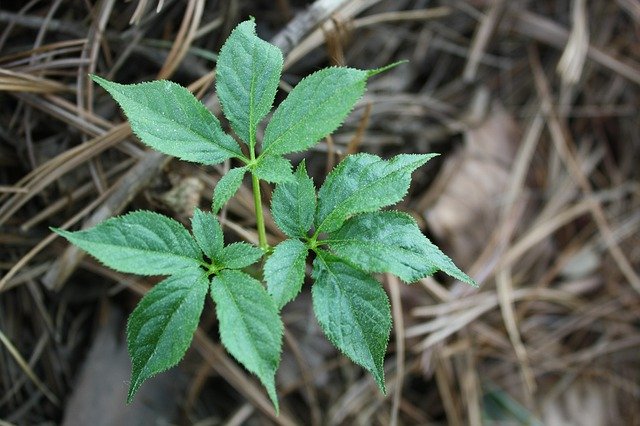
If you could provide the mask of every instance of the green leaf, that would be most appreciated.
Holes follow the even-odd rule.
[[[316,215],[316,224],[317,232],[330,232],[340,228],[346,219],[353,214],[377,210],[383,207],[397,203],[406,195],[411,181],[411,172],[438,154],[402,154],[394,157],[389,160],[384,160],[374,155],[362,153],[346,157],[328,176],[318,193],[318,207]]]
[[[284,154],[306,150],[338,128],[352,109],[365,90],[365,85],[369,74],[365,71],[343,67],[332,67],[320,70],[301,80],[276,110],[266,129],[263,141],[263,155]]]
[[[380,284],[370,276],[322,251],[319,251],[313,265],[313,276],[315,283],[312,288],[313,308],[319,323],[329,340],[348,357],[371,373],[382,392],[386,394],[383,364],[391,328],[391,318],[389,301]]]
[[[263,255],[263,251],[259,248],[249,244],[240,242],[227,245],[223,250],[220,257],[220,262],[224,268],[231,269],[240,269],[250,265],[258,261]]]
[[[206,256],[213,260],[213,259],[217,260],[219,257],[223,249],[223,231],[216,217],[211,213],[206,213],[197,208],[196,208],[191,221],[193,234],[198,244]]]
[[[207,165],[216,164],[233,157],[244,158],[239,146],[232,137],[224,133],[217,118],[185,88],[175,83],[163,80],[127,85],[114,83],[94,75],[92,79],[110,93],[126,114],[133,131],[144,143],[158,151],[189,161]]]
[[[313,223],[316,206],[316,197],[315,188],[312,180],[308,177],[304,160],[299,165],[295,173],[294,181],[278,184],[273,192],[271,205],[272,215],[276,224],[287,236],[305,238]]]
[[[232,32],[220,51],[217,63],[216,89],[225,115],[229,120],[233,129],[240,138],[252,147],[255,145],[256,126],[272,108],[283,65],[282,52],[276,47],[257,37],[255,31],[255,23],[252,19],[239,24]]]
[[[292,181],[293,179],[292,167],[290,161],[280,156],[267,156],[263,157],[259,157],[256,166],[253,171],[258,178],[272,183],[280,183]]]
[[[409,62],[408,60],[401,60],[384,66],[379,68],[367,70],[367,74],[369,78],[387,71],[400,65]]]
[[[285,304],[294,299],[301,290],[305,274],[305,263],[308,252],[308,248],[304,243],[297,239],[288,239],[277,245],[271,255],[265,263],[264,270],[264,275],[268,291],[271,295],[279,309],[283,308]]]
[[[199,247],[186,229],[178,222],[165,216],[150,211],[138,211],[109,219],[88,230],[73,232],[52,228],[52,230],[95,257],[105,265],[118,271],[144,275],[171,275],[184,270],[200,268],[202,260],[202,254]]]
[[[453,277],[469,284],[475,285],[474,281],[455,266],[453,262],[423,235],[412,217],[403,213],[391,211],[358,214],[345,222],[342,228],[329,235],[328,239],[321,242],[328,244],[338,256],[347,260],[367,272],[375,273],[388,272],[396,275],[404,281],[410,283],[441,270]]]
[[[277,395],[275,388],[275,376],[280,360],[283,331],[283,325],[274,302],[260,282],[242,272],[233,270],[224,270],[212,280],[211,289],[211,295],[216,304],[216,311],[219,322],[221,341],[230,354],[236,358],[245,368],[257,376],[265,387],[277,411],[278,407]]]
[[[132,362],[132,375],[127,402],[131,402],[136,392],[145,380],[177,364],[183,357],[190,345],[201,314],[209,283],[204,273],[175,275],[168,278],[158,284],[143,297],[129,318],[127,328],[127,340],[129,352]]]
[[[214,189],[212,204],[212,210],[217,213],[224,205],[226,203],[233,197],[240,187],[242,183],[244,175],[247,171],[246,167],[238,167],[230,170],[219,180]]]

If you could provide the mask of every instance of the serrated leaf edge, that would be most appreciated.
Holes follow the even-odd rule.
[[[262,380],[261,376],[264,372],[260,371],[260,376],[256,371],[255,373],[243,362],[238,359],[230,352],[228,353],[249,371],[256,375],[257,377],[264,386],[274,406],[277,414],[279,411],[279,407],[275,385],[275,377],[278,367],[274,370],[272,379],[268,386]],[[241,308],[240,310],[236,301],[232,294],[230,294],[231,299],[232,299],[237,311],[239,312],[240,317],[243,317],[243,327],[248,330],[247,322],[244,319]],[[215,280],[211,280],[209,292],[213,301],[218,305],[213,295],[213,288],[216,284]],[[259,283],[256,279],[245,273],[236,270],[232,270],[247,277]],[[281,361],[282,345],[281,344],[279,349],[278,358],[278,365]],[[281,340],[284,333],[283,327],[279,327],[279,336]],[[265,288],[265,293],[272,302],[273,300]],[[274,301],[274,306],[277,313],[278,311]],[[222,342],[226,350],[226,345],[224,341]],[[251,343],[255,350],[255,347],[251,341]],[[222,338],[222,334],[220,334],[221,340]]]
[[[259,261],[263,257],[263,252],[260,248],[249,243],[243,242],[236,242],[226,245],[225,245],[219,257],[220,261],[222,265],[221,269],[239,270],[251,265]],[[226,263],[228,263],[230,259],[225,259],[226,253],[228,253],[228,247],[240,247],[242,246],[250,247],[254,249],[256,254],[259,252],[260,256],[256,258],[253,262],[241,267],[228,267]]]
[[[90,74],[90,78],[99,85],[106,91],[113,96],[112,92],[110,88],[105,87],[104,82],[118,87],[118,93],[125,96],[143,108],[148,109],[145,105],[139,103],[135,97],[131,97],[119,88],[128,87],[141,86],[145,84],[160,82],[182,89],[188,93],[198,103],[199,103],[206,112],[211,115],[213,122],[219,126],[222,133],[224,133],[217,117],[199,100],[188,90],[184,87],[172,81],[163,79],[137,83],[127,84],[123,84],[110,81],[94,74]],[[239,146],[237,151],[231,150],[219,144],[214,140],[207,138],[202,138],[202,140],[215,145],[219,149],[231,154],[228,158],[237,158],[244,161],[247,161]],[[116,99],[116,102],[131,124],[129,116]],[[132,126],[131,131],[144,143],[144,138],[135,131]],[[180,158],[184,161],[192,162],[196,162],[191,160],[187,160],[175,155],[170,155],[175,157]],[[145,145],[150,147],[157,151],[155,147],[148,145],[145,141]],[[179,125],[181,127],[185,128],[185,126]]]
[[[271,266],[274,263],[269,261],[272,259],[273,253],[265,262],[263,270],[265,280],[267,284],[267,291],[274,300],[279,310],[281,310],[286,304],[295,299],[295,298],[300,292],[302,288],[302,284],[304,283],[304,268],[303,271],[303,276],[299,286],[296,282],[296,293],[292,297],[287,300],[276,300],[272,292],[272,288],[269,284],[270,280],[269,277],[273,272]],[[306,260],[309,255],[309,247],[297,238],[291,238],[283,241],[274,248],[274,254],[279,245],[291,240],[300,242],[305,249],[305,250],[300,252],[295,261],[301,260],[303,263],[303,269],[306,264]],[[284,269],[280,267],[277,271]],[[291,276],[287,273],[287,277]]]
[[[136,251],[142,253],[151,253],[156,254],[161,253],[179,258],[193,260],[199,263],[193,267],[196,267],[203,264],[202,254],[202,250],[197,242],[189,231],[179,222],[172,218],[152,211],[144,210],[135,210],[122,215],[112,217],[99,223],[91,228],[74,231],[65,230],[60,228],[50,227],[50,230],[61,236],[76,246],[89,254],[102,264],[112,269],[116,269],[106,264],[83,248],[73,240],[78,240],[77,234],[91,230],[98,226],[102,226],[112,221],[120,220],[138,213],[144,213],[159,217],[170,221],[177,225],[185,231],[192,241],[194,246],[199,254],[199,257],[184,256],[171,252],[146,250],[142,249],[127,247],[128,250]],[[120,247],[111,244],[89,241],[92,244],[105,247]],[[79,240],[83,242],[88,240]],[[167,275],[165,274],[156,274],[159,275]]]
[[[439,155],[435,153],[429,154],[400,154],[387,160],[375,155],[366,153],[352,154],[350,158],[367,156],[376,157],[379,162],[388,162],[401,155],[420,158],[410,164],[385,176],[385,179],[401,173],[406,173],[407,169],[411,169],[411,173],[431,159]],[[367,188],[380,182],[376,180],[368,184],[364,187],[355,192],[335,206],[331,212],[316,226],[317,233],[323,232],[323,229],[328,220],[338,211],[340,207],[359,195],[359,193]],[[326,183],[332,174],[341,172],[341,171],[346,165],[345,161],[342,161],[332,170],[325,181]],[[370,212],[378,210],[383,207],[372,209],[367,209],[359,211],[355,214]],[[409,186],[407,188],[400,198],[401,201],[408,192]],[[319,196],[322,186],[318,191]],[[366,166],[370,166],[376,163],[372,163]],[[417,166],[413,167],[414,164],[418,164]]]
[[[350,67],[333,66],[327,67],[317,71],[305,77],[295,86],[293,90],[299,86],[303,82],[318,73],[321,72],[332,69],[338,69],[342,68],[364,73],[364,78],[362,82],[365,86],[363,93],[366,91],[366,82],[369,76],[366,71],[365,71]],[[277,145],[277,141],[284,137],[297,122],[292,122],[289,126],[278,138],[270,142],[265,148],[263,144],[263,150],[259,157],[269,154],[273,146]],[[319,140],[306,147],[302,147],[293,151],[281,152],[276,151],[276,155],[281,155],[299,152],[307,150],[317,143]],[[353,110],[355,106],[355,102],[346,113],[342,120],[330,134],[341,126],[349,115]],[[331,98],[327,98],[321,103],[324,104],[331,101]],[[274,112],[274,115],[279,110],[281,103]],[[265,134],[265,140],[267,135],[268,125]],[[309,111],[304,117],[311,115]],[[321,86],[320,82],[318,85]],[[264,145],[264,138],[263,143]]]
[[[278,47],[257,36],[255,20],[254,16],[250,16],[248,20],[242,22],[235,27],[221,48],[219,55],[226,49],[231,49],[227,44],[234,32],[238,30],[242,24],[250,23],[252,35],[255,36],[258,41],[253,43],[253,47],[262,42],[264,43],[266,48],[274,48],[280,55],[280,68],[282,68],[283,61],[282,52]],[[253,122],[254,109],[252,107],[254,104],[253,99],[255,77],[252,80],[251,85],[249,105],[249,121],[248,125],[249,133],[249,141],[244,141],[249,145],[251,150],[254,149],[256,142],[256,131],[257,127],[264,118],[264,116],[258,120],[253,128],[251,123]],[[223,99],[219,99],[221,104],[223,113],[232,125],[234,124],[227,115]],[[274,97],[269,108],[269,112],[273,109],[273,105]],[[256,76],[252,69],[251,75]],[[252,62],[252,67],[255,66],[255,62]]]
[[[186,352],[176,363],[169,365],[163,369],[152,373],[141,379],[146,368],[146,366],[140,371],[135,379],[131,381],[127,395],[127,403],[131,403],[142,384],[147,380],[157,375],[174,367],[183,359]],[[204,273],[196,277],[196,281],[205,278],[203,279],[207,282],[205,291],[203,292],[202,303],[202,308],[204,308],[204,299],[206,298],[210,281],[209,280]],[[126,329],[127,341],[129,336],[129,329],[132,316],[138,307],[140,302],[138,302],[135,309],[129,316]],[[157,344],[147,361],[152,358],[157,354]],[[178,310],[187,302],[185,297],[180,303]],[[165,325],[162,335],[166,334],[167,328]],[[184,279],[189,278],[189,276],[185,273]],[[201,308],[200,311],[199,318],[202,314],[202,310]],[[175,279],[181,275],[173,276]],[[130,358],[133,359],[129,351]],[[158,285],[163,283],[161,281]]]
[[[387,395],[384,372],[384,359],[390,338],[390,332],[386,335],[386,340],[384,344],[385,348],[385,352],[381,361],[380,370],[381,376],[376,372],[370,370],[359,362],[350,357],[327,336],[336,349],[337,349],[345,356],[353,362],[368,371],[373,377],[376,383],[384,395]],[[344,263],[348,266],[359,271],[368,276],[374,281],[380,284],[373,276],[348,262],[345,262],[340,258],[331,253],[321,250],[315,250],[317,255],[315,259],[320,261],[325,265],[325,269],[330,272],[330,270],[323,256],[332,258],[336,261]],[[390,311],[390,303],[387,296],[385,299],[387,306]],[[373,354],[369,353],[371,360],[376,364]],[[314,278],[314,286],[315,284],[315,276]]]
[[[379,212],[367,212],[359,213],[350,217],[342,226],[346,226],[348,221],[357,219],[358,216],[369,214],[378,214],[391,215],[404,218],[410,221],[415,225],[417,230],[423,238],[423,242],[436,248],[446,260],[448,260],[457,271],[458,275],[453,275],[433,264],[429,258],[425,256],[425,262],[429,263],[432,270],[421,274],[412,274],[408,281],[402,277],[398,276],[404,283],[408,284],[413,283],[425,277],[430,276],[439,271],[444,273],[455,279],[468,284],[474,287],[478,287],[477,283],[456,266],[452,259],[445,254],[439,247],[429,240],[420,230],[416,221],[411,215],[405,212],[394,210],[386,210]],[[359,265],[354,263],[349,259],[333,251],[332,254],[346,263],[356,268],[368,273],[391,273],[394,275],[391,271],[383,268],[378,268],[366,269]],[[332,244],[343,242],[350,242],[350,240],[342,240],[332,237],[332,235],[338,233],[342,227],[330,233],[327,239],[317,241],[320,244],[325,244],[332,248]],[[398,248],[403,252],[407,252],[413,255],[419,256],[419,254],[408,249],[402,248]],[[367,242],[371,246],[383,245],[383,243],[378,243],[374,241]]]
[[[214,189],[212,199],[212,203],[211,207],[214,214],[219,212],[226,203],[233,198],[240,188],[245,175],[248,170],[247,166],[243,166],[237,167],[231,169],[219,179]],[[239,174],[238,178],[239,182],[232,194],[222,201],[218,201],[220,196],[219,190],[218,190],[220,183],[224,179],[229,176],[236,177],[230,173],[237,173]]]

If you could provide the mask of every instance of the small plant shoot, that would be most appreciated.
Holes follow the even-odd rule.
[[[221,178],[214,190],[211,213],[196,209],[189,230],[173,219],[150,211],[136,211],[107,220],[90,229],[73,232],[60,229],[53,230],[112,269],[125,273],[168,276],[144,296],[127,321],[127,343],[132,362],[129,403],[145,380],[177,364],[190,346],[208,294],[214,302],[221,341],[228,352],[263,384],[278,413],[276,378],[283,342],[282,308],[300,293],[305,277],[305,266],[312,251],[312,306],[319,324],[329,341],[341,352],[370,373],[381,391],[385,392],[383,363],[392,324],[389,299],[374,274],[392,273],[408,284],[439,271],[474,286],[474,281],[455,266],[453,262],[423,235],[411,215],[383,208],[394,205],[407,194],[413,172],[435,154],[403,154],[387,159],[364,153],[348,156],[334,168],[317,191],[303,161],[294,169],[285,155],[307,150],[338,128],[364,93],[367,79],[388,68],[367,71],[343,67],[323,68],[300,81],[272,114],[260,142],[256,130],[271,112],[283,66],[283,56],[278,48],[257,37],[253,19],[237,25],[220,51],[217,66],[216,91],[235,137],[224,131],[219,120],[185,88],[165,80],[123,86],[93,75],[93,80],[111,94],[123,110],[136,136],[152,149],[188,161],[210,166],[231,159],[236,166]],[[215,214],[234,196],[247,173],[252,180],[259,247],[244,242],[225,245],[222,228]],[[277,225],[288,238],[271,248],[266,240],[259,181],[275,183],[270,210]],[[256,279],[256,268],[261,266],[264,283]],[[252,276],[242,270],[254,264]]]

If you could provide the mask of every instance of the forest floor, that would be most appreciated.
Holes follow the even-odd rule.
[[[635,0],[346,0],[210,1],[64,1],[0,2],[0,425],[250,424],[371,425],[471,424],[640,425],[640,4]],[[145,384],[133,405],[124,405],[131,367],[123,338],[127,315],[158,278],[141,278],[113,272],[54,235],[48,227],[79,229],[132,209],[157,210],[187,224],[194,206],[209,207],[213,188],[228,166],[203,167],[154,154],[136,140],[114,101],[87,77],[93,73],[123,84],[165,78],[189,87],[220,118],[220,107],[213,89],[216,54],[232,28],[254,15],[259,36],[283,49],[286,65],[277,102],[303,77],[324,66],[341,65],[370,70],[402,59],[409,62],[376,77],[343,126],[303,156],[318,187],[332,166],[346,153],[371,152],[386,158],[397,153],[441,153],[415,173],[409,195],[397,208],[414,216],[424,232],[481,285],[477,290],[439,274],[407,286],[388,274],[379,276],[391,299],[394,323],[385,364],[388,395],[382,395],[371,378],[328,344],[312,314],[308,283],[301,297],[282,310],[286,331],[282,362],[277,378],[282,413],[276,418],[262,387],[221,348],[213,306],[207,303],[196,339],[181,365]],[[222,214],[226,236],[231,241],[256,237],[252,195],[247,181]],[[274,243],[283,236],[267,217],[268,238]]]

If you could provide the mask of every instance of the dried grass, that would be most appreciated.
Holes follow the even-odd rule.
[[[306,74],[330,62],[371,69],[404,58],[411,62],[376,78],[348,122],[306,158],[318,185],[324,173],[341,155],[358,150],[382,154],[437,151],[444,154],[416,174],[410,197],[399,207],[412,213],[439,244],[482,284],[477,291],[438,275],[409,287],[383,275],[392,304],[395,325],[386,362],[389,396],[380,395],[372,380],[328,346],[312,316],[307,292],[283,311],[287,330],[280,380],[282,414],[277,419],[261,387],[221,349],[211,311],[206,314],[183,369],[190,378],[177,424],[422,424],[444,422],[454,425],[506,422],[526,424],[640,424],[640,277],[640,208],[638,110],[640,102],[640,9],[632,0],[503,1],[318,0],[308,10],[286,0],[273,3],[137,1],[111,2],[29,2],[17,10],[3,3],[0,9],[0,334],[0,416],[6,424],[39,424],[74,419],[66,404],[77,383],[79,368],[106,315],[118,307],[129,309],[155,281],[124,276],[104,268],[49,233],[48,226],[81,227],[131,208],[158,209],[183,221],[195,202],[207,207],[213,187],[225,168],[205,168],[173,161],[149,152],[136,142],[113,102],[86,77],[93,72],[124,83],[165,77],[189,86],[218,115],[220,107],[211,91],[215,53],[237,21],[256,15],[260,36],[271,39],[285,51],[287,69],[281,87],[287,90]],[[244,187],[222,213],[229,238],[255,239],[251,193]],[[283,237],[267,216],[268,236],[273,243]],[[174,204],[177,199],[189,200],[186,207]]]

